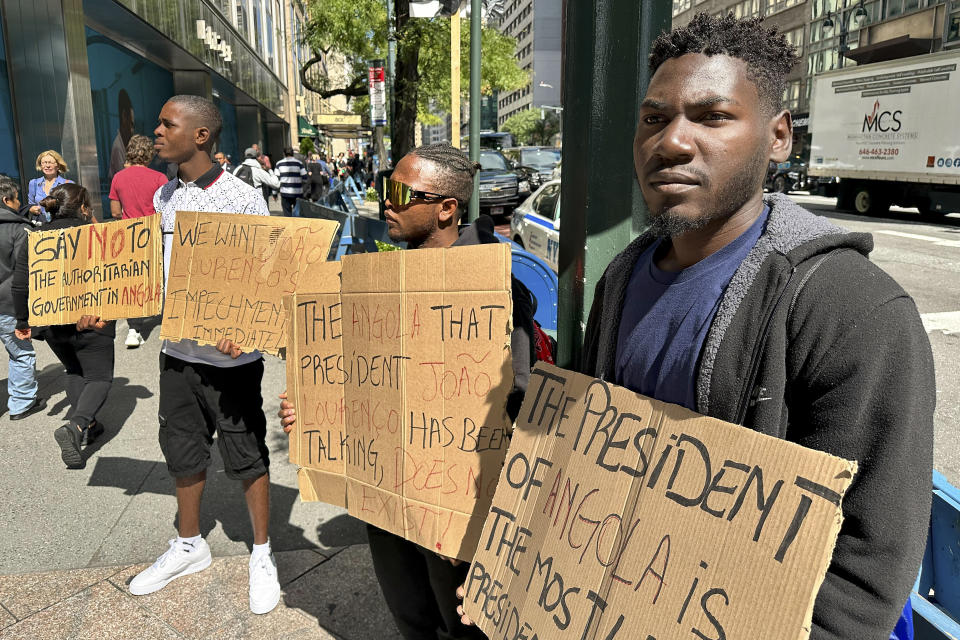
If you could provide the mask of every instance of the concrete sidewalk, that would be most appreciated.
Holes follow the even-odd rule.
[[[127,583],[148,564],[128,565],[0,577],[0,625],[7,627],[0,632],[0,638],[29,640],[106,639],[128,640],[197,639],[300,638],[337,639],[399,638],[375,584],[371,588],[369,558],[362,545],[328,552],[311,549],[276,553],[283,595],[279,606],[267,615],[255,616],[248,609],[247,555],[215,559],[208,570],[178,579],[159,592],[137,598],[128,594]]]
[[[154,595],[133,598],[126,590],[128,580],[167,549],[167,540],[176,535],[174,487],[157,442],[159,326],[144,331],[147,343],[135,350],[125,349],[126,321],[118,321],[115,348],[115,383],[98,417],[106,432],[83,452],[84,469],[66,470],[52,432],[65,422],[67,409],[61,365],[44,342],[35,340],[40,395],[48,399],[48,408],[17,423],[0,416],[0,520],[0,639],[109,638],[326,638],[391,640],[399,636],[384,603],[371,566],[364,525],[332,505],[300,502],[295,467],[288,462],[287,437],[279,427],[277,395],[285,389],[284,362],[266,355],[262,392],[268,424],[267,442],[271,457],[271,544],[276,553],[284,595],[277,609],[264,617],[249,614],[247,564],[253,536],[241,487],[224,476],[217,446],[213,446],[200,526],[216,560],[209,570],[175,581]],[[0,380],[0,415],[6,413],[6,380]],[[6,354],[2,351],[0,377],[7,372]],[[281,215],[278,204],[270,202],[271,213]]]

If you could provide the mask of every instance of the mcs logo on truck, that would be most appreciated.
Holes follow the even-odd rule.
[[[896,132],[900,130],[902,125],[899,119],[903,110],[889,111],[880,111],[880,104],[878,99],[874,104],[872,113],[865,114],[862,127],[862,132],[865,133],[869,131],[884,132]]]

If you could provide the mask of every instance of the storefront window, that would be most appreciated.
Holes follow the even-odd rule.
[[[106,197],[109,192],[112,177],[124,167],[126,146],[133,133],[152,137],[158,115],[164,103],[173,93],[173,78],[170,72],[134,53],[110,38],[86,27],[87,53],[100,179],[99,191],[103,198],[104,211],[109,211],[109,202]]]
[[[11,103],[11,97],[7,66],[5,46],[2,29],[0,29],[0,173],[19,180],[20,175],[18,161],[15,125]],[[0,24],[2,24],[2,9],[0,9]],[[21,196],[22,201],[26,199]]]

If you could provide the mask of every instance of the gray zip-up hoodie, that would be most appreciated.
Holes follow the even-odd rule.
[[[11,316],[16,316],[13,300],[12,287],[15,271],[22,271],[22,277],[26,278],[27,268],[26,262],[20,257],[26,253],[24,248],[27,241],[28,234],[33,228],[29,222],[15,211],[0,202],[0,314]]]
[[[866,257],[874,246],[869,234],[851,233],[797,206],[784,195],[766,196],[770,211],[765,231],[734,275],[723,296],[699,357],[696,383],[698,412],[858,462],[859,470],[842,504],[844,520],[828,572],[815,603],[811,640],[887,640],[904,605],[920,565],[930,514],[935,384],[932,353],[914,302],[900,286]],[[581,371],[612,380],[625,291],[636,260],[655,238],[643,234],[612,261],[597,286],[586,331]]]

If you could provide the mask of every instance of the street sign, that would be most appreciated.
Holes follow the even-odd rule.
[[[368,70],[368,82],[371,110],[371,126],[386,126],[385,85],[385,76],[384,61],[381,59],[371,61]]]

